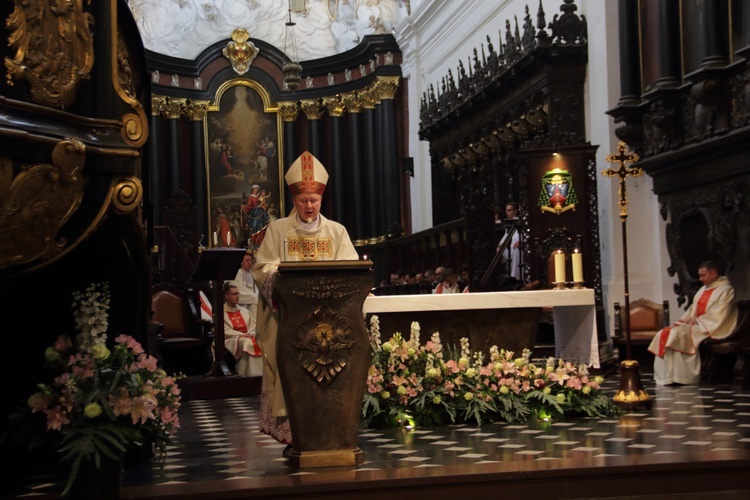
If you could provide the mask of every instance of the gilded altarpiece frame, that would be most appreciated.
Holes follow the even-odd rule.
[[[265,225],[284,214],[283,197],[283,164],[282,123],[277,114],[278,106],[259,83],[249,79],[236,79],[225,82],[217,91],[215,99],[209,106],[205,121],[205,174],[207,179],[210,234],[210,244],[214,247],[257,247],[262,239]]]

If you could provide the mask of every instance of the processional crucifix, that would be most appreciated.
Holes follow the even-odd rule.
[[[628,268],[627,239],[627,215],[628,205],[626,183],[627,177],[640,177],[643,173],[643,169],[635,166],[628,168],[628,164],[632,164],[638,161],[639,157],[634,153],[628,153],[624,142],[618,142],[617,154],[611,154],[606,157],[607,162],[613,164],[619,163],[619,169],[608,168],[601,173],[608,177],[619,177],[620,186],[618,192],[619,196],[620,216],[622,227],[622,236],[624,271],[624,290],[626,347],[627,359],[621,362],[620,367],[621,374],[620,387],[614,398],[614,402],[619,406],[631,409],[641,406],[651,409],[651,401],[648,393],[644,390],[640,380],[638,362],[631,358],[630,302],[629,297]]]

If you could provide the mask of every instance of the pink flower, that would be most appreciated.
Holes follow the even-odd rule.
[[[133,424],[143,423],[144,424],[149,420],[155,419],[155,416],[153,412],[157,405],[156,399],[150,395],[143,396],[140,396],[133,399],[133,407],[131,412],[131,416]]]
[[[77,353],[75,356],[70,356],[69,365],[74,376],[78,379],[84,380],[93,377],[95,365],[92,359],[86,354]]]
[[[170,431],[170,435],[172,433],[180,427],[179,418],[177,413],[167,408],[163,408],[160,413],[160,418],[163,422],[167,424],[171,424],[172,428]]]
[[[47,408],[47,407],[50,402],[50,398],[49,398],[40,392],[34,394],[28,399],[27,404],[31,409],[33,414],[37,412],[42,411]]]
[[[157,365],[158,361],[156,357],[149,355],[145,354],[140,356],[138,362],[136,363],[139,369],[145,369],[151,372],[156,371],[158,367]]]
[[[54,345],[54,348],[58,351],[63,352],[69,350],[72,346],[72,341],[69,336],[60,335]]]
[[[582,386],[582,384],[579,378],[577,377],[572,377],[567,380],[567,381],[565,385],[568,387],[578,390],[580,390]]]
[[[71,422],[67,415],[63,412],[60,406],[55,407],[44,411],[47,417],[47,430],[61,430],[63,425],[71,424]]]
[[[138,355],[144,353],[144,351],[140,343],[130,336],[124,335],[120,335],[114,339],[119,344],[124,344],[128,349],[132,350],[135,355]]]
[[[115,416],[127,415],[131,413],[133,406],[133,401],[128,394],[126,390],[122,389],[120,391],[120,395],[116,396],[111,394],[108,397],[109,402],[113,410]]]
[[[454,374],[459,372],[460,370],[459,366],[456,364],[454,360],[449,360],[449,361],[445,363],[445,365],[449,372]]]

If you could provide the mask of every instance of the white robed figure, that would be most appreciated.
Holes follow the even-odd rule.
[[[284,177],[290,189],[294,207],[288,217],[277,220],[270,224],[256,256],[256,262],[253,268],[253,277],[260,290],[257,319],[258,340],[263,353],[264,365],[261,395],[261,415],[260,430],[281,442],[290,445],[292,439],[287,412],[277,367],[276,348],[279,320],[277,307],[272,300],[274,276],[281,261],[312,261],[359,260],[358,255],[345,228],[339,223],[329,220],[319,213],[328,175],[322,164],[310,152],[304,152],[291,166]]]
[[[734,298],[734,290],[727,278],[719,275],[718,267],[711,261],[701,264],[699,271],[699,278],[703,285],[696,294],[690,307],[674,325],[664,328],[653,338],[648,350],[655,355],[654,366],[654,378],[658,385],[680,384],[695,385],[699,382],[701,364],[698,345],[707,338],[718,339],[727,337],[735,329],[738,313]]]

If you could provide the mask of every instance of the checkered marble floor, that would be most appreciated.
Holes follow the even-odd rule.
[[[454,465],[477,465],[499,463],[516,463],[521,467],[528,467],[530,462],[624,456],[671,455],[682,458],[697,451],[750,450],[750,391],[743,391],[727,386],[682,386],[654,387],[651,372],[640,376],[653,401],[653,409],[629,412],[616,419],[582,418],[547,422],[534,420],[518,425],[499,423],[480,426],[464,425],[411,429],[383,428],[361,430],[358,443],[365,456],[365,463],[353,469],[357,472],[401,468],[436,468]],[[186,401],[181,410],[181,428],[166,457],[142,461],[124,468],[122,487],[272,477],[330,473],[332,468],[298,470],[287,466],[281,455],[284,446],[258,432],[259,396],[219,400]],[[604,389],[613,396],[619,384],[615,374],[605,381]],[[59,484],[35,484],[31,491],[37,493],[54,490]]]
[[[411,429],[382,428],[361,430],[358,441],[366,460],[356,471],[391,468],[427,467],[570,458],[657,454],[676,454],[697,451],[750,450],[750,391],[738,391],[729,386],[689,387],[685,386],[653,387],[651,373],[643,373],[642,380],[654,402],[652,410],[641,410],[627,413],[616,419],[585,418],[566,421],[531,421],[518,425],[499,423],[480,426],[462,425]],[[194,401],[185,403],[180,432],[167,457],[152,464],[150,478],[147,470],[127,471],[123,484],[136,484],[146,481],[200,481],[208,478],[267,477],[271,475],[325,474],[328,469],[307,469],[302,471],[288,467],[281,455],[284,446],[258,431],[259,396],[222,400]],[[611,378],[605,382],[605,390],[615,395],[619,380]]]

